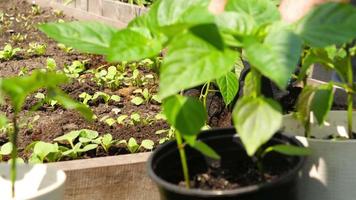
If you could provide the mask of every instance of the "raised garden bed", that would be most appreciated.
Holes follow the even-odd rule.
[[[125,3],[120,1],[106,0],[74,0],[66,4],[66,1],[62,0],[54,0],[56,1],[48,0],[36,0],[36,3],[42,6],[51,7],[57,9],[63,10],[65,14],[69,15],[81,20],[97,20],[113,25],[117,27],[125,27],[127,23],[135,17],[142,14],[146,12],[147,8],[131,4]],[[32,3],[32,0],[28,0],[28,2]]]
[[[110,157],[97,158],[82,160],[60,162],[49,164],[56,168],[64,170],[68,177],[65,190],[65,199],[71,200],[102,199],[114,199],[137,200],[156,200],[160,198],[155,184],[147,177],[146,166],[146,162],[150,154],[151,153],[138,153],[140,154],[125,155]]]

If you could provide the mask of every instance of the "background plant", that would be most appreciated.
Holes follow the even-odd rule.
[[[1,97],[6,96],[10,100],[13,110],[11,121],[13,125],[13,132],[9,134],[11,145],[12,143],[11,160],[11,167],[10,174],[11,172],[12,191],[12,195],[14,198],[15,192],[14,184],[16,179],[16,160],[18,156],[17,143],[17,136],[19,132],[18,120],[17,118],[20,111],[21,111],[26,98],[32,93],[38,90],[43,88],[47,89],[49,97],[57,101],[66,108],[71,109],[75,109],[81,112],[87,119],[91,119],[92,115],[91,111],[85,106],[74,101],[70,98],[58,88],[58,85],[66,82],[67,79],[61,74],[51,73],[46,73],[38,71],[34,71],[31,75],[27,76],[17,77],[13,77],[0,79],[0,85]]]

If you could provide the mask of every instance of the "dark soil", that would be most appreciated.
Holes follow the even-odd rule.
[[[231,163],[222,167],[221,166],[217,167],[210,166],[208,170],[204,173],[200,173],[195,175],[190,183],[192,188],[207,190],[229,190],[247,186],[259,184],[272,181],[280,177],[293,168],[293,163],[291,157],[283,156],[279,154],[273,153],[265,157],[262,165],[264,168],[262,172],[258,169],[256,163],[252,159],[246,156],[240,159],[239,158],[239,162]],[[179,185],[183,186],[186,184],[181,181]]]
[[[138,69],[142,77],[148,74],[154,75],[154,79],[144,86],[121,85],[119,88],[115,89],[99,86],[92,79],[94,74],[90,73],[82,73],[78,79],[73,79],[70,84],[62,85],[61,88],[73,98],[80,101],[79,96],[83,91],[91,95],[98,91],[104,92],[111,95],[119,95],[122,100],[118,103],[112,103],[106,104],[102,101],[93,102],[89,102],[90,107],[94,112],[98,119],[92,122],[85,121],[82,116],[75,111],[70,110],[66,110],[58,106],[43,105],[33,112],[32,107],[40,102],[33,96],[27,99],[24,107],[24,111],[20,113],[20,121],[21,129],[18,142],[21,157],[27,158],[30,154],[23,151],[25,147],[34,141],[39,141],[52,142],[54,138],[60,136],[73,130],[88,129],[95,130],[102,134],[111,133],[116,140],[127,140],[133,136],[139,143],[144,139],[151,139],[157,144],[160,139],[166,135],[155,135],[156,130],[169,129],[168,124],[162,120],[157,120],[146,123],[131,125],[120,125],[116,124],[110,126],[99,120],[105,117],[111,117],[115,119],[120,115],[129,115],[133,113],[141,114],[141,118],[152,118],[160,112],[160,105],[156,102],[151,102],[138,106],[136,106],[129,101],[134,96],[133,91],[139,88],[143,89],[146,88],[153,94],[157,92],[158,88],[158,76],[151,70],[144,66],[139,66]],[[45,68],[47,58],[52,58],[56,61],[58,69],[63,69],[64,65],[69,65],[74,61],[88,61],[86,67],[87,70],[110,66],[102,56],[93,55],[81,53],[74,51],[69,53],[62,50],[58,47],[56,42],[50,39],[35,28],[40,23],[51,22],[61,20],[70,21],[75,19],[65,16],[57,11],[45,8],[41,8],[40,13],[35,15],[31,12],[31,5],[24,0],[18,0],[8,1],[0,0],[0,12],[4,13],[4,21],[0,23],[0,50],[7,44],[11,44],[14,48],[18,47],[22,49],[15,57],[8,61],[0,61],[0,77],[18,76],[20,72],[29,73],[37,69]],[[231,115],[225,107],[221,97],[216,95],[210,95],[208,98],[209,124],[213,127],[231,126]],[[40,44],[46,44],[47,48],[45,55],[39,56],[31,56],[26,53],[30,42],[36,42]],[[109,155],[127,153],[125,149],[115,145],[110,151]],[[10,105],[1,105],[0,112],[4,113],[9,117],[13,114]],[[0,131],[0,146],[8,141],[6,130]],[[84,157],[106,156],[100,149],[95,152],[88,152]],[[19,33],[27,38],[22,41],[18,41],[11,39]],[[132,74],[132,70],[127,68],[128,77]],[[120,108],[120,113],[118,114],[113,111]],[[33,121],[35,116],[39,116],[39,120]]]

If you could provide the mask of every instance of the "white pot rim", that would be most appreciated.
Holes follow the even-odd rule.
[[[338,140],[325,139],[317,138],[308,138],[304,136],[298,135],[293,135],[297,138],[299,138],[316,143],[334,143],[339,144],[344,143],[349,143],[353,144],[354,142],[356,145],[356,139],[352,139]],[[346,110],[330,110],[330,111],[328,114],[329,116],[333,114],[339,114],[337,115],[344,114],[346,117]],[[292,117],[293,113],[290,113],[285,115],[284,114],[283,118]],[[356,111],[353,111],[353,116],[356,116]],[[282,131],[285,132],[287,131]]]
[[[27,196],[26,199],[34,199],[43,195],[51,193],[63,185],[65,185],[64,184],[66,180],[66,175],[64,171],[62,170],[57,169],[46,164],[36,164],[34,165],[28,164],[24,163],[26,164],[17,164],[17,170],[20,168],[30,168],[31,166],[44,165],[46,166],[47,170],[46,174],[47,173],[56,173],[57,180],[54,183],[44,187],[38,190],[35,194]],[[7,163],[1,163],[1,165],[8,165],[9,167],[11,166]]]
[[[38,191],[37,193],[29,197],[29,199],[44,195],[45,194],[50,193],[62,185],[63,185],[66,180],[66,174],[61,170],[57,170],[56,168],[55,173],[57,173],[58,180],[53,184],[49,186],[39,190]]]

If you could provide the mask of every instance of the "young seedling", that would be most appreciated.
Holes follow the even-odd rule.
[[[132,113],[130,116],[131,122],[129,122],[133,125],[136,125],[141,123],[141,117],[139,113]]]
[[[60,43],[56,45],[58,46],[57,47],[61,50],[67,53],[72,53],[73,52],[73,48],[72,47],[68,47],[65,45]]]
[[[13,58],[16,54],[17,53],[21,51],[21,49],[19,48],[14,48],[9,44],[7,44],[1,52],[0,50],[0,60],[5,60],[7,61]]]
[[[94,81],[100,86],[105,86],[111,88],[109,89],[114,89],[118,88],[121,84],[121,83],[124,78],[125,72],[122,73],[116,70],[118,69],[114,66],[110,66],[108,69],[104,69],[98,68],[100,69],[95,70],[94,75]]]
[[[125,124],[125,121],[128,117],[128,115],[120,115],[117,119],[117,123],[123,125]]]
[[[4,78],[0,80],[1,84],[0,85],[1,97],[5,95],[11,103],[12,109],[13,109],[12,118],[13,131],[10,135],[10,141],[12,144],[11,159],[10,170],[12,196],[15,197],[15,191],[16,169],[16,161],[18,156],[17,141],[17,137],[19,132],[18,115],[22,108],[27,97],[34,92],[40,89],[46,89],[50,97],[51,98],[58,101],[63,107],[70,109],[77,109],[88,119],[92,119],[92,112],[84,106],[74,101],[70,98],[58,88],[58,85],[66,82],[67,81],[66,77],[60,74],[52,73],[46,73],[39,71],[34,71],[30,76]]]
[[[85,92],[81,93],[79,96],[79,98],[82,99],[82,103],[86,105],[88,105],[88,103],[91,99],[92,101],[93,96]]]
[[[15,44],[25,41],[27,37],[27,35],[23,35],[20,33],[16,33],[18,34],[11,35],[11,39],[14,44]]]
[[[41,100],[42,102],[47,104],[51,106],[52,107],[54,107],[58,102],[58,101],[51,99],[47,98],[46,95],[40,92],[38,92],[34,97],[37,99]]]
[[[170,141],[174,139],[174,137],[175,131],[173,127],[169,128],[171,129],[164,129],[156,131],[155,134],[160,135],[160,136],[164,134],[165,136],[159,140],[159,144],[162,144],[168,141]]]
[[[141,94],[142,97],[136,96],[133,99],[132,97],[131,103],[132,103],[138,106],[144,103],[147,103],[151,101],[152,100],[154,100],[160,103],[160,101],[157,95],[154,95],[149,92],[147,88],[143,89],[145,90],[140,89],[136,89],[136,90],[132,92],[135,94]]]
[[[33,15],[37,15],[41,14],[41,10],[40,6],[36,4],[32,4],[31,9],[31,14]]]
[[[85,152],[98,148],[98,144],[94,143],[89,143],[93,141],[94,141],[98,134],[96,131],[86,130],[88,129],[84,129],[82,130],[76,131],[72,131],[62,136],[55,138],[54,141],[62,142],[64,141],[68,143],[69,143],[71,148],[63,152],[63,156],[68,156],[75,159],[82,153]],[[79,138],[79,142],[75,144],[74,145],[74,141],[78,138]]]
[[[26,151],[28,151],[32,150],[32,153],[29,159],[29,163],[34,164],[48,162],[55,162],[61,159],[61,155],[62,157],[60,149],[57,143],[51,144],[52,143],[48,143],[41,141],[37,141],[39,142],[34,142],[32,143],[26,147]]]
[[[113,140],[113,138],[111,134],[105,134],[104,136],[100,137],[100,143],[106,153],[109,153],[110,148],[117,143],[117,140]]]
[[[29,50],[28,48],[27,53],[33,56],[42,56],[46,54],[46,52],[47,46],[44,44],[40,44],[36,42],[32,42],[30,43],[29,44]]]
[[[52,58],[47,58],[46,61],[46,67],[48,71],[56,71],[57,67],[56,61]]]
[[[99,99],[100,98],[104,100],[105,104],[108,104],[109,102],[110,101],[119,102],[121,98],[119,97],[121,96],[115,95],[110,96],[110,95],[103,92],[97,92],[93,95],[92,100],[94,100],[95,101]]]
[[[82,72],[84,72],[86,70],[86,66],[85,65],[87,61],[73,61],[71,65],[67,65],[64,67],[64,71],[67,76],[71,78],[78,78]]]
[[[135,139],[131,137],[127,143],[125,140],[124,140],[120,142],[126,145],[126,147],[130,153],[136,153],[141,150],[144,149],[148,150],[152,150],[154,146],[154,142],[151,140],[147,140],[147,139],[142,141],[140,145],[139,145]]]

